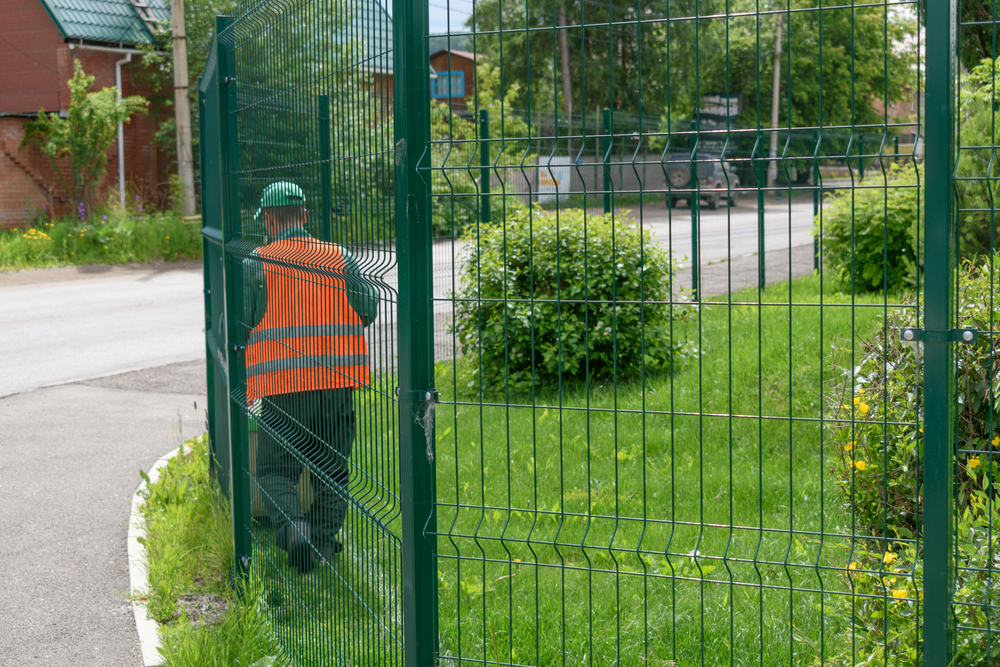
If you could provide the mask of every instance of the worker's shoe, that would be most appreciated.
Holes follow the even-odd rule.
[[[311,571],[314,565],[312,547],[310,540],[310,528],[308,523],[303,520],[289,523],[285,531],[285,548],[288,554],[289,565],[304,573]]]
[[[331,542],[320,542],[317,546],[320,554],[325,561],[332,562],[335,556],[343,550],[343,545],[338,539]]]

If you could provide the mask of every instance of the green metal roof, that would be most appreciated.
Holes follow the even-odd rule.
[[[157,22],[163,22],[169,28],[170,16],[169,3],[164,0],[40,0],[65,38],[129,45],[151,44],[155,41],[151,30]]]

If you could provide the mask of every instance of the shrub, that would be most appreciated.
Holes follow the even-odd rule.
[[[921,194],[925,179],[917,166],[909,164],[903,166],[891,165],[886,178],[876,174],[864,183],[869,187],[842,190],[828,198],[823,213],[824,260],[841,282],[863,291],[893,290],[915,284],[918,270],[922,270],[923,252],[917,245],[917,229],[923,218]],[[995,146],[1000,145],[1000,125],[995,120],[999,106],[996,97],[998,61],[984,59],[979,66],[963,76],[961,91],[961,147],[956,156],[954,187],[960,212],[958,230],[959,249],[963,257],[972,258],[997,248],[996,211],[1000,205],[1000,186],[991,175],[997,159]],[[817,217],[816,234],[820,231]]]
[[[98,91],[90,91],[95,78],[85,74],[79,61],[75,61],[73,77],[68,82],[70,94],[69,108],[65,119],[56,113],[47,114],[41,109],[37,118],[26,125],[22,146],[33,142],[47,155],[65,190],[72,195],[83,211],[94,212],[96,205],[96,188],[105,172],[109,148],[116,138],[117,124],[128,121],[134,113],[147,113],[148,102],[140,96],[132,96],[117,100],[117,89],[108,87]],[[68,178],[63,172],[59,163],[62,158],[69,158],[70,172]]]
[[[667,303],[675,266],[663,249],[633,223],[613,222],[611,215],[586,217],[580,210],[550,214],[524,209],[511,214],[507,222],[482,226],[467,258],[457,302],[455,326],[463,352],[471,357],[482,387],[507,387],[516,392],[584,379],[620,380],[671,367],[671,363],[692,352],[691,347],[678,345],[671,336],[670,319],[687,311]]]
[[[835,444],[839,458],[834,473],[854,522],[853,533],[873,539],[859,538],[847,576],[854,592],[883,597],[862,599],[854,616],[862,651],[874,665],[916,665],[919,646],[912,630],[924,579],[914,540],[923,534],[918,519],[923,491],[921,470],[923,405],[920,400],[923,344],[899,342],[898,328],[916,325],[914,302],[908,307],[890,310],[860,342],[861,357],[845,374],[835,396]],[[1000,348],[988,335],[971,345],[955,345],[956,443],[954,495],[958,522],[955,534],[958,583],[954,600],[958,624],[967,628],[997,627],[1000,608],[981,603],[997,599],[1000,588],[1000,572],[994,571],[1000,522],[993,481],[1000,471],[1000,365],[996,361]],[[990,332],[995,316],[990,306],[997,283],[992,267],[965,262],[960,277],[958,325]],[[960,664],[997,664],[1000,650],[987,657],[986,633],[965,630],[959,633]]]
[[[867,188],[840,190],[828,197],[822,215],[822,229],[817,215],[815,233],[822,233],[824,261],[837,280],[860,291],[893,290],[916,283],[917,257],[924,258],[917,246],[917,228],[923,216],[918,184],[922,186],[923,179],[913,164],[901,165],[893,164],[885,177],[873,176],[866,181]]]

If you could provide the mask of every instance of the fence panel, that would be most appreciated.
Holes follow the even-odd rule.
[[[391,197],[392,139],[385,117],[391,59],[391,23],[378,2],[362,0],[304,0],[242,4],[233,17],[220,17],[217,33],[217,109],[221,181],[218,190],[223,223],[226,308],[223,321],[228,359],[228,413],[230,425],[235,550],[238,569],[258,585],[276,636],[297,665],[402,664],[401,538],[396,386],[396,259]]]
[[[579,1],[395,0],[390,12],[376,0],[248,2],[218,24],[216,51],[200,86],[210,424],[220,480],[230,482],[238,569],[259,582],[274,631],[296,664],[463,665],[904,665],[997,664],[995,453],[1000,444],[994,359],[995,66],[996,12],[992,3],[916,2],[834,4],[794,0],[767,7],[740,0],[699,0],[626,6]]]
[[[922,647],[923,530],[920,516],[921,368],[898,337],[898,327],[923,322],[913,286],[921,284],[922,245],[908,236],[925,202],[920,160],[896,160],[897,137],[914,147],[922,125],[902,109],[923,101],[923,14],[914,3],[852,5],[800,0],[766,6],[752,2],[615,3],[441,0],[452,22],[445,32],[421,35],[446,72],[464,70],[465,97],[430,101],[431,136],[425,149],[436,233],[435,310],[447,320],[438,330],[437,387],[442,393],[436,428],[439,662],[454,665],[713,665],[916,664]],[[946,527],[948,499],[937,497],[935,519]],[[943,391],[930,406],[947,415],[949,402]],[[813,272],[814,238],[825,262]],[[947,262],[947,243],[940,239],[933,250]],[[938,190],[949,191],[946,159]],[[479,168],[487,154],[489,187]]]
[[[223,253],[220,156],[220,144],[218,116],[218,85],[214,43],[206,68],[199,82],[199,153],[205,302],[206,306],[206,346],[208,398],[207,418],[213,461],[212,469],[223,491],[229,495],[231,466],[228,409],[228,371],[225,333],[225,292],[223,276]]]

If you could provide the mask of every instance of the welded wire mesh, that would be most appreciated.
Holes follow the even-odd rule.
[[[231,151],[223,187],[232,192],[224,228],[229,362],[238,365],[228,392],[233,421],[234,472],[247,488],[234,494],[238,560],[241,534],[250,537],[243,566],[256,570],[265,589],[263,599],[274,633],[296,665],[401,664],[402,638],[396,408],[394,392],[396,284],[391,179],[391,126],[387,121],[391,78],[391,23],[379,2],[362,0],[245,3],[220,28],[219,89],[225,98],[220,111],[224,151]]]
[[[225,378],[230,420],[237,543],[266,581],[268,614],[290,657],[301,664],[399,664],[494,665],[845,664],[992,664],[996,663],[994,452],[998,449],[993,286],[996,117],[994,62],[996,9],[993,4],[708,1],[637,3],[433,0],[384,6],[360,0],[296,0],[245,4],[219,34],[215,104],[219,104],[219,225],[206,217],[206,238],[226,245],[205,258],[225,265],[225,318],[214,295],[207,307],[217,395]],[[350,378],[320,397],[289,391],[329,377]],[[302,231],[283,233],[283,214]],[[960,16],[957,44],[946,28]],[[217,270],[205,287],[223,291]],[[288,358],[310,373],[287,373]]]
[[[895,342],[900,324],[919,325],[915,298],[923,249],[915,236],[921,203],[922,20],[915,4],[747,3],[443,2],[469,19],[428,40],[451,53],[449,71],[466,68],[466,98],[432,101],[431,165],[436,228],[450,232],[434,248],[456,270],[436,275],[435,308],[447,314],[452,358],[438,364],[437,479],[441,662],[522,665],[587,664],[910,664],[920,646],[919,393],[899,399],[888,380],[896,360],[874,352]],[[461,228],[447,216],[466,200],[472,209]]]

